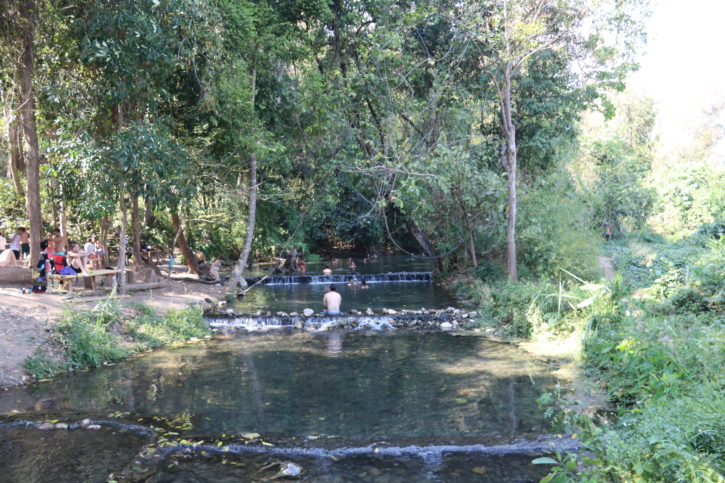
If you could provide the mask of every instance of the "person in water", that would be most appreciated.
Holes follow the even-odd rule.
[[[356,281],[354,277],[350,277],[347,285],[351,287],[355,286],[357,282]]]
[[[305,262],[302,256],[299,256],[297,260],[297,267],[301,275],[305,275],[307,267]]]
[[[363,279],[361,282],[361,287],[359,287],[363,289],[367,289],[369,288],[367,284],[366,280]]]
[[[328,292],[324,295],[323,300],[323,305],[325,309],[327,315],[340,315],[341,296],[336,290],[335,285],[330,285]]]
[[[332,274],[332,271],[329,266],[326,265],[322,271],[323,275],[328,276]]]

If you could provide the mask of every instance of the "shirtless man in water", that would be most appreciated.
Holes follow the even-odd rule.
[[[328,315],[340,315],[341,296],[336,290],[335,285],[329,285],[329,291],[323,296],[323,304],[325,308]]]

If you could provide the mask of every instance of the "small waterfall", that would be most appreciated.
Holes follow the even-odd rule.
[[[430,282],[432,279],[432,272],[394,272],[390,273],[366,274],[353,273],[326,275],[301,275],[258,277],[247,277],[246,280],[249,285],[259,282],[264,285],[307,284],[321,284],[336,283],[340,284],[347,283],[352,276],[358,281],[364,280],[368,283],[397,282]]]
[[[389,316],[315,316],[311,317],[291,316],[256,316],[248,315],[231,318],[208,318],[207,320],[211,328],[244,328],[248,330],[257,330],[269,328],[280,328],[291,327],[308,330],[327,330],[334,327],[347,326],[357,329],[385,330],[394,328],[394,319]]]

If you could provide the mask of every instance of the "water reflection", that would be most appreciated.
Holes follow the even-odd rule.
[[[325,333],[261,334],[212,341],[147,354],[117,365],[0,393],[0,411],[73,411],[106,413],[110,410],[123,410],[142,415],[191,414],[198,434],[214,434],[249,431],[282,436],[328,434],[346,437],[405,437],[497,434],[505,436],[543,432],[546,425],[534,401],[540,393],[556,384],[543,364],[531,361],[512,346],[495,343],[476,337],[407,333],[391,336],[334,331]]]

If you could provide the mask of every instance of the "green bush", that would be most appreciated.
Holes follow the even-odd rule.
[[[209,333],[209,327],[203,319],[201,309],[193,308],[178,310],[171,310],[160,317],[151,309],[142,306],[142,308],[137,308],[138,314],[126,324],[126,329],[133,340],[141,344],[138,349],[155,348],[165,344],[182,341],[194,337],[203,337]]]
[[[602,429],[589,442],[608,461],[607,465],[596,470],[604,472],[608,478],[617,480],[668,481],[720,481],[725,470],[725,395],[725,378],[721,369],[725,366],[725,332],[722,320],[711,314],[690,312],[684,315],[628,317],[616,319],[615,323],[598,323],[585,340],[584,351],[587,366],[596,370],[612,401],[618,405],[620,417],[614,426]],[[684,305],[692,310],[699,310],[697,305]]]
[[[599,275],[597,255],[601,250],[603,239],[601,235],[590,227],[592,215],[584,202],[577,194],[568,176],[553,176],[534,189],[524,193],[521,202],[521,213],[518,234],[518,251],[522,274],[529,272],[535,277],[546,278],[557,278],[561,274],[560,267],[586,279],[598,279]]]
[[[552,308],[551,303],[544,295],[553,290],[552,286],[545,284],[530,282],[514,282],[504,281],[489,285],[479,284],[474,285],[477,291],[478,313],[478,320],[485,325],[495,327],[498,333],[505,336],[518,337],[530,337],[535,327],[543,322],[542,314]]]
[[[33,356],[28,357],[23,363],[25,371],[32,377],[37,380],[54,377],[55,376],[66,369],[64,365],[50,358],[42,349],[38,348]]]
[[[152,308],[137,304],[132,306],[133,312],[126,315],[111,298],[99,304],[93,310],[75,310],[66,312],[63,320],[55,329],[56,335],[53,339],[65,349],[67,362],[65,366],[53,363],[42,354],[37,354],[26,361],[26,370],[36,378],[51,377],[64,369],[80,369],[99,366],[124,359],[134,352],[155,348],[163,345],[206,336],[210,332],[199,307],[179,310],[170,310],[160,317]]]
[[[66,349],[69,368],[75,369],[100,366],[104,363],[120,361],[130,354],[130,350],[124,346],[120,338],[112,334],[109,329],[108,318],[109,313],[95,313],[91,311],[76,311],[67,313],[65,319],[57,328],[61,340]]]

